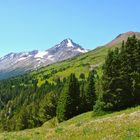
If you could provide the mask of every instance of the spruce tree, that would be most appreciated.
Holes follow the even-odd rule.
[[[57,114],[58,121],[61,122],[69,119],[73,117],[78,114],[79,110],[79,103],[80,99],[79,98],[80,94],[79,85],[77,78],[76,79],[75,74],[71,74],[64,88],[61,93],[59,101],[58,102],[57,111],[56,115]]]
[[[98,109],[100,109],[104,111],[108,111],[117,110],[119,108],[120,108],[121,91],[122,91],[121,87],[122,83],[120,76],[120,56],[119,49],[117,48],[113,51],[109,51],[104,65],[103,68],[103,74],[102,81],[103,79],[102,86],[102,92],[99,96],[95,106],[95,110],[98,111]]]
[[[134,103],[138,105],[139,103],[140,105],[140,40],[137,40],[137,42],[135,46],[134,54],[133,54],[135,58],[135,69],[134,70],[131,74],[132,85],[132,89],[133,93],[132,93],[134,97]]]
[[[121,98],[121,103],[124,109],[125,108],[126,108],[135,104],[134,98],[133,91],[134,90],[132,86],[133,84],[132,73],[137,71],[137,67],[136,56],[137,40],[135,36],[135,35],[131,37],[128,37],[128,38],[125,44],[124,43],[124,47],[125,48],[121,49],[120,56],[120,61],[121,67],[120,65],[121,75],[120,74],[122,83],[121,85],[122,89]]]
[[[84,110],[85,106],[85,91],[86,79],[85,78],[83,79],[79,82],[80,86],[80,100],[79,109],[79,113],[81,113],[85,112],[85,108]]]
[[[103,79],[102,77],[103,83],[103,87],[102,85],[103,91],[103,95],[98,99],[102,100],[97,102],[104,102],[105,105],[101,107],[102,110],[107,110],[113,107],[113,93],[109,91],[111,91],[111,90],[110,88],[112,84],[110,83],[112,79],[114,71],[113,73],[113,67],[112,67],[114,52],[110,50],[109,49],[108,54],[106,58],[105,63],[103,67]],[[95,106],[98,108],[100,108],[100,107]]]
[[[96,100],[95,87],[95,82],[94,78],[95,80],[94,74],[95,76],[95,71],[93,70],[89,72],[89,75],[87,81],[85,95],[84,94],[85,98],[84,96],[85,104],[84,103],[85,107],[84,106],[85,110],[85,111],[89,111],[93,109],[93,105],[94,105]]]
[[[57,93],[51,92],[47,94],[46,95],[43,100],[41,104],[40,105],[39,114],[41,122],[44,123],[44,122],[49,120],[50,119],[51,119],[56,116],[56,110],[59,94]]]
[[[101,110],[106,111],[112,111],[124,109],[131,106],[138,104],[139,104],[140,100],[140,70],[140,45],[140,41],[136,39],[135,35],[133,36],[128,38],[125,44],[123,41],[121,49],[116,49],[113,51],[109,51],[103,69],[103,83],[102,88],[103,86],[103,92],[101,98],[97,101],[95,110],[100,108]]]

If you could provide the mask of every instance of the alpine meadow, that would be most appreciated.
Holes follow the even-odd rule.
[[[63,0],[51,2],[42,0],[38,1],[24,1],[12,0],[14,1],[0,2],[0,16],[2,21],[0,24],[0,56],[0,140],[140,140],[140,35],[139,28],[140,22],[138,18],[139,14],[139,2],[135,0],[135,3],[128,1],[128,3],[118,0],[113,2],[109,0],[105,2],[101,1],[93,2],[91,0],[83,1],[76,1],[72,0],[67,2]],[[45,46],[54,46],[49,48]]]

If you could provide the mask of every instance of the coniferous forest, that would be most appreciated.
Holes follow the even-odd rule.
[[[125,109],[129,107],[136,106],[140,104],[140,41],[134,36],[128,38],[126,42],[122,42],[122,46],[120,48],[116,48],[109,51],[107,56],[105,62],[102,67],[102,73],[100,76],[98,73],[98,69],[91,69],[87,77],[82,72],[79,78],[73,73],[68,77],[61,79],[55,79],[54,83],[50,83],[46,77],[46,82],[40,86],[38,86],[38,80],[28,74],[21,76],[5,80],[0,81],[0,129],[8,131],[18,130],[22,130],[28,128],[32,128],[40,126],[45,122],[57,116],[58,122],[62,122],[67,120],[81,113],[93,110],[97,115],[99,115]]]

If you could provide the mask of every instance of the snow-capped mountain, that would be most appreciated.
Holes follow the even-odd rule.
[[[70,39],[65,39],[59,44],[58,44],[51,48],[45,51],[41,51],[35,50],[30,52],[12,53],[9,54],[4,56],[5,57],[0,58],[0,79],[3,79],[18,75],[26,73],[28,71],[34,70],[53,63],[71,58],[82,53],[88,52],[79,45],[75,43]]]

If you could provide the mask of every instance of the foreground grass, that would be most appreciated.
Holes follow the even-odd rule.
[[[29,129],[21,131],[15,132],[6,132],[0,133],[0,140],[80,140],[110,140],[140,140],[140,107],[135,107],[137,108],[133,108],[125,110],[120,112],[116,112],[111,114],[106,115],[97,117],[93,117],[92,118],[93,114],[92,112],[85,113],[75,117],[65,122],[58,124],[57,123],[56,119],[47,122],[41,127],[33,129]]]

